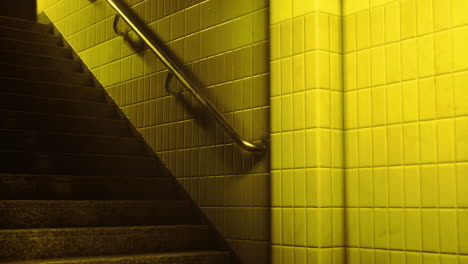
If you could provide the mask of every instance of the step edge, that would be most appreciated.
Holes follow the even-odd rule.
[[[220,251],[212,250],[210,251],[204,250],[202,251],[187,251],[165,252],[160,253],[140,254],[112,255],[110,256],[89,256],[77,258],[73,258],[47,259],[36,260],[16,261],[0,262],[2,264],[53,264],[53,262],[61,263],[65,263],[70,261],[74,262],[78,261],[86,264],[86,261],[93,261],[100,260],[109,261],[116,260],[135,259],[140,258],[163,257],[174,257],[174,255],[179,255],[182,257],[187,257],[194,256],[192,257],[201,256],[224,256],[229,257],[231,252],[225,251]]]
[[[19,51],[11,50],[1,50],[0,48],[0,53],[6,53],[14,55],[29,57],[33,57],[45,59],[50,59],[60,61],[66,63],[74,64],[82,66],[81,65],[81,63],[77,61],[73,60],[72,56],[68,58],[64,57],[51,56],[38,54],[28,53]]]
[[[12,80],[21,82],[34,84],[51,85],[61,86],[68,87],[63,89],[73,89],[70,87],[82,89],[87,89],[94,90],[99,93],[101,93],[101,91],[99,91],[99,89],[93,86],[87,86],[71,84],[58,83],[54,82],[46,82],[34,80],[30,80],[14,78],[5,76],[0,76],[0,81],[3,80]]]
[[[23,19],[15,17],[11,17],[2,15],[0,15],[0,19],[4,19],[9,20],[22,22],[27,24],[36,25],[43,27],[46,27],[52,29],[52,27],[50,25],[36,22],[34,21]]]
[[[34,42],[18,39],[11,38],[5,37],[1,37],[0,35],[0,42],[5,41],[21,42],[25,44],[29,44],[39,46],[45,46],[53,48],[57,48],[61,49],[65,51],[70,51],[67,47],[55,45],[44,43],[39,42]],[[1,50],[1,46],[0,48]]]
[[[74,180],[88,180],[94,178],[98,178],[102,180],[135,180],[133,179],[144,181],[151,181],[149,180],[158,181],[165,181],[172,182],[172,178],[166,177],[158,177],[150,176],[152,177],[132,176],[123,176],[117,175],[113,176],[99,175],[100,174],[94,175],[82,175],[60,174],[43,174],[13,173],[5,173],[0,173],[0,177],[23,177],[42,178],[46,177],[53,178],[66,178]]]
[[[141,143],[144,141],[139,137],[119,136],[105,135],[95,134],[97,135],[82,133],[84,134],[78,133],[70,133],[60,132],[48,131],[36,130],[12,129],[8,129],[0,128],[0,132],[22,132],[26,131],[37,134],[41,134],[71,136],[84,137],[99,138],[116,139],[132,141],[133,141]]]
[[[12,238],[16,237],[31,235],[37,235],[38,233],[42,233],[47,236],[54,232],[60,233],[60,232],[64,233],[69,232],[73,234],[66,236],[72,236],[76,231],[95,232],[109,232],[116,233],[120,231],[130,231],[129,234],[135,231],[140,232],[146,230],[155,230],[176,229],[189,228],[204,229],[209,232],[209,226],[206,224],[182,224],[180,225],[150,225],[138,226],[134,225],[130,226],[122,226],[100,227],[79,227],[57,228],[40,228],[22,229],[18,229],[0,230],[0,238],[2,238],[2,235],[11,234],[17,236],[11,236]],[[30,237],[42,237],[40,236],[27,236]],[[3,238],[9,238],[4,236],[3,236]]]
[[[40,100],[49,101],[47,100],[56,101],[64,101],[65,103],[69,102],[67,103],[74,102],[72,103],[92,104],[101,106],[105,106],[111,108],[115,108],[115,104],[110,104],[104,101],[102,102],[91,101],[81,100],[76,100],[63,98],[49,97],[33,95],[28,95],[12,93],[2,93],[0,90],[0,97],[1,95],[8,96],[12,96],[34,98]]]
[[[26,151],[6,150],[2,150],[4,149],[0,150],[0,154],[7,153],[28,153],[42,157],[48,157],[48,158],[57,156],[64,157],[71,156],[75,157],[92,158],[98,157],[103,158],[119,158],[134,159],[138,159],[152,161],[158,161],[160,160],[155,157],[151,156],[132,156],[120,155],[98,154],[92,153],[88,154],[72,153],[56,152],[34,151]]]
[[[28,30],[12,27],[4,26],[5,25],[0,25],[0,30],[2,29],[6,29],[6,30],[22,32],[28,33],[36,35],[47,36],[59,40],[61,40],[62,39],[58,36],[53,34],[53,32],[47,33],[38,32],[34,31]]]
[[[71,115],[55,114],[50,113],[34,112],[28,111],[10,110],[0,109],[0,112],[8,112],[24,114],[35,115],[40,115],[48,117],[53,117],[72,118],[87,119],[99,121],[105,121],[105,120],[118,122],[127,124],[125,123],[127,122],[125,119],[109,118],[90,117],[84,116],[75,116]],[[5,115],[0,115],[0,116],[4,116]],[[48,130],[43,130],[46,131]]]
[[[79,208],[111,208],[115,207],[119,208],[126,207],[151,207],[172,206],[176,205],[183,206],[192,207],[190,200],[178,199],[170,199],[166,200],[0,200],[0,208],[5,209],[14,208],[12,209],[27,208],[65,208],[70,209]],[[73,206],[72,208],[68,208],[67,206]],[[8,207],[13,206],[15,207]]]
[[[74,77],[89,78],[90,80],[93,76],[91,73],[81,72],[68,71],[52,70],[45,69],[38,67],[27,67],[20,65],[11,64],[5,63],[0,63],[0,67],[14,67],[18,70],[18,68],[22,68],[20,70],[35,71],[48,72],[52,74],[55,73],[62,73],[76,75],[72,77]],[[4,77],[8,77],[6,76],[1,76]],[[89,87],[93,87],[91,86],[86,86]]]

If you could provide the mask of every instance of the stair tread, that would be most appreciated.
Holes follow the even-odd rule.
[[[164,177],[165,171],[161,160],[154,156],[139,156],[119,155],[103,153],[76,153],[60,151],[61,152],[49,151],[42,151],[28,150],[24,151],[12,150],[2,150],[0,152],[1,161],[0,162],[0,171],[7,173],[17,172],[28,173],[57,174],[66,174],[83,175],[88,174],[119,175],[131,173],[142,176],[147,176],[151,177],[155,172],[160,177]]]
[[[41,228],[0,230],[0,240],[4,243],[0,243],[0,260],[29,260],[76,257],[111,256],[118,254],[144,254],[160,252],[175,252],[205,250],[213,250],[217,248],[214,243],[213,235],[208,225],[162,225],[130,226],[67,228]]]
[[[187,225],[200,224],[200,220],[196,217],[194,205],[188,200],[174,198],[173,199],[161,200],[5,200],[0,203],[0,212],[3,216],[0,220],[0,229],[7,230],[49,228],[73,228],[96,227],[133,226],[140,226],[155,225],[159,226],[170,225]]]
[[[68,48],[50,44],[46,43],[31,42],[31,41],[9,38],[4,36],[0,36],[0,50],[9,51],[18,50],[22,50],[22,52],[29,54],[43,54],[47,53],[50,56],[54,57],[71,58],[71,54]]]
[[[93,154],[71,153],[58,152],[38,151],[34,151],[22,150],[18,151],[12,150],[0,150],[0,154],[3,153],[26,153],[44,157],[51,156],[59,156],[57,157],[71,156],[75,157],[94,158],[98,157],[105,158],[117,158],[134,159],[138,159],[151,161],[158,160],[154,157],[148,156],[132,156],[122,155],[100,154]]]
[[[33,67],[29,66],[17,65],[5,63],[0,63],[0,67],[12,67],[18,70],[33,71],[31,72],[37,71],[54,74],[60,73],[63,74],[68,74],[76,76],[91,77],[91,73],[82,72],[66,71],[53,69],[49,69],[40,67]]]
[[[29,79],[41,81],[51,81],[57,83],[76,83],[81,85],[90,87],[94,86],[93,77],[91,73],[71,71],[72,70],[65,70],[51,69],[38,67],[34,67],[21,65],[17,65],[5,63],[0,63],[0,76],[18,79]]]
[[[64,98],[59,98],[49,97],[34,95],[28,95],[13,93],[2,93],[0,90],[0,96],[14,96],[26,98],[30,98],[39,100],[50,101],[64,102],[73,103],[80,103],[92,105],[104,106],[115,107],[113,104],[110,104],[106,102],[101,102],[89,101],[72,99]]]
[[[46,174],[42,173],[32,174],[20,174],[15,172],[13,173],[0,173],[0,199],[13,200],[86,200],[178,200],[182,197],[175,187],[176,187],[174,179],[167,177],[162,177],[155,175],[151,177],[146,176],[141,176],[135,173],[123,174],[92,174],[80,176],[69,174]]]
[[[2,25],[0,23],[0,29],[4,29],[13,31],[17,31],[22,32],[29,33],[37,35],[51,36],[58,39],[60,38],[50,33],[37,32],[36,30],[29,30],[18,28]]]
[[[28,53],[20,51],[12,50],[0,50],[0,53],[5,53],[14,54],[18,56],[33,57],[48,59],[58,60],[59,61],[75,63],[80,63],[76,61],[71,57],[67,58],[63,57],[59,57],[51,56],[40,54]]]
[[[10,37],[0,36],[0,42],[6,41],[19,42],[17,43],[30,44],[36,46],[43,46],[52,48],[57,49],[65,49],[69,50],[65,47],[59,46],[45,43],[41,43],[24,40],[11,38]]]
[[[27,80],[15,78],[0,76],[0,81],[5,80],[10,80],[27,83],[33,84],[50,85],[55,85],[59,86],[64,87],[64,89],[72,88],[75,89],[85,89],[96,90],[97,92],[97,88],[93,87],[80,85],[70,84],[66,84],[54,82],[48,82],[36,80]]]
[[[20,110],[50,113],[55,113],[61,111],[62,114],[77,116],[99,117],[104,118],[113,118],[117,116],[116,107],[114,104],[110,104],[104,101],[101,102],[97,101],[78,100],[70,98],[55,98],[36,95],[32,95],[13,93],[2,93],[0,90],[0,97],[6,102],[0,105],[0,108],[6,110]]]
[[[78,62],[74,60],[70,57],[59,57],[49,56],[41,54],[36,54],[26,53],[21,51],[9,50],[0,50],[0,57],[3,57],[4,61],[9,64],[21,66],[46,67],[50,69],[59,70],[64,70],[76,72],[82,72],[82,65]]]
[[[108,118],[98,117],[82,116],[66,115],[68,114],[47,113],[30,111],[12,110],[0,109],[0,112],[7,112],[19,114],[39,115],[47,117],[52,117],[73,118],[81,119],[98,120],[103,121],[105,120],[119,122],[126,122],[125,120],[116,118]]]
[[[79,181],[88,180],[94,178],[101,178],[107,180],[130,180],[149,181],[153,181],[170,180],[170,178],[160,177],[151,177],[131,176],[117,175],[113,176],[96,174],[97,175],[82,175],[78,176],[70,174],[47,174],[33,173],[35,174],[27,173],[0,173],[0,181],[5,177],[33,177],[38,178],[38,177],[61,178],[66,178],[72,180]]]
[[[93,134],[81,133],[61,132],[51,131],[23,129],[6,129],[0,128],[0,132],[26,132],[29,134],[50,135],[65,136],[69,136],[97,138],[113,139],[120,140],[125,140],[138,142],[142,142],[142,139],[138,137],[132,136],[121,136],[107,135]]]
[[[208,226],[203,224],[186,224],[182,225],[158,225],[136,226],[123,226],[101,227],[84,227],[62,228],[41,228],[19,229],[0,230],[0,239],[5,238],[37,237],[62,236],[76,236],[99,235],[116,235],[140,233],[144,233],[151,230],[163,230],[186,229],[203,229],[208,230]]]
[[[45,32],[50,32],[52,31],[52,27],[50,25],[38,23],[33,21],[23,19],[14,17],[0,16],[0,24],[7,22],[18,23],[17,25],[26,25],[33,26],[37,29],[39,29]]]
[[[22,34],[24,35],[8,36],[10,38],[22,40],[26,40],[35,43],[55,43],[51,45],[55,45],[57,46],[61,43],[61,39],[58,36],[48,33],[33,31],[22,29],[0,25],[0,32],[12,32],[18,34]],[[35,40],[30,40],[30,38],[32,38]],[[24,37],[19,37],[22,36]]]
[[[142,139],[135,137],[124,137],[101,135],[97,135],[77,133],[70,133],[52,132],[28,129],[0,129],[0,147],[6,150],[36,151],[74,153],[93,154],[110,154],[114,153],[118,155],[139,156],[148,156],[148,152],[145,150]]]
[[[116,117],[104,117],[69,115],[54,113],[37,112],[20,110],[4,110],[0,109],[0,127],[8,129],[32,129],[38,131],[47,131],[81,133],[101,135],[127,136],[131,134],[127,120]]]
[[[116,207],[133,206],[131,207],[139,206],[143,207],[150,206],[158,206],[165,205],[163,206],[186,205],[192,204],[187,200],[178,199],[180,200],[0,200],[0,208],[8,208],[12,207],[17,208],[29,207],[42,208],[68,208],[71,203],[73,207]]]
[[[224,251],[186,251],[184,252],[176,252],[145,254],[123,255],[103,256],[72,258],[53,259],[33,260],[28,261],[0,262],[6,264],[46,264],[74,262],[85,263],[88,261],[107,261],[101,263],[112,263],[114,261],[130,261],[134,259],[152,259],[156,258],[177,257],[186,257],[209,256],[228,256],[230,252]],[[112,262],[106,262],[111,260]]]
[[[44,82],[4,77],[0,77],[0,82],[3,84],[0,88],[0,93],[8,93],[13,94],[37,96],[51,98],[58,98],[81,101],[104,102],[103,92],[96,88],[95,87],[56,83]]]

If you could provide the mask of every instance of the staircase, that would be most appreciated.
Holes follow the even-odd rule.
[[[80,63],[73,59],[71,50],[63,46],[61,38],[52,34],[52,26],[4,17],[0,17],[0,203],[0,263],[11,263],[98,264],[102,263],[141,264],[160,263],[171,264],[229,264],[230,253],[223,250],[217,238],[197,209],[165,169],[158,158],[147,148],[142,138],[135,132],[128,120],[122,117],[117,107],[107,98],[103,89],[95,87],[92,76],[84,71]]]

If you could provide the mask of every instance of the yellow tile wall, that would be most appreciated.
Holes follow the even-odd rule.
[[[343,113],[341,0],[271,0],[270,34],[271,38],[271,149],[272,227],[272,264],[303,264],[307,263],[330,264],[345,263],[344,203],[343,188],[344,179],[343,146],[344,133],[343,126]]]
[[[465,264],[468,260],[468,195],[468,103],[468,48],[468,0],[343,0],[344,41],[345,179],[346,232],[347,264],[403,264],[436,263]]]
[[[153,63],[152,54],[146,51],[136,53],[112,33],[112,11],[101,1],[91,5],[85,1],[40,0],[39,7],[44,9],[168,166],[247,263],[267,263],[269,255],[267,241],[271,241],[271,262],[275,264],[321,263],[398,264],[435,263],[439,264],[468,263],[468,128],[468,48],[468,0],[275,0],[235,1],[211,0],[185,1],[163,0],[127,1],[209,88],[203,90],[247,138],[259,139],[271,132],[271,179],[268,153],[264,159],[247,155],[233,146],[212,122],[184,108],[181,102],[166,95],[162,88],[166,72],[160,63]],[[267,120],[271,103],[271,125]]]
[[[170,97],[162,88],[167,73],[162,65],[149,50],[136,51],[114,33],[112,27],[114,12],[103,0],[97,2],[69,0],[38,0],[39,10],[45,12],[150,144],[167,166],[183,185],[246,264],[269,263],[270,219],[270,176],[269,153],[259,156],[250,155],[236,147],[219,127],[202,112],[190,96],[186,95],[180,100]],[[258,140],[269,136],[268,34],[269,4],[267,0],[125,0],[139,16],[172,50],[175,54],[207,88],[201,90],[225,115],[239,132],[248,139]]]

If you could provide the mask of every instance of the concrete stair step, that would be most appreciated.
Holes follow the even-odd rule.
[[[92,135],[48,132],[24,130],[4,130],[0,129],[0,149],[7,150],[16,150],[54,152],[90,154],[103,154],[129,156],[148,156],[141,139],[134,137],[119,137]]]
[[[153,254],[127,255],[122,255],[99,257],[73,258],[40,260],[15,262],[0,262],[4,264],[80,264],[107,264],[111,263],[120,264],[229,264],[229,253],[221,251],[196,251],[194,252],[177,252]]]
[[[103,200],[159,200],[176,199],[181,196],[176,187],[173,179],[168,177],[137,177],[132,174],[121,176],[82,176],[60,175],[28,174],[0,174],[0,200]]]
[[[61,45],[62,41],[60,37],[50,34],[44,33],[40,33],[14,28],[6,27],[0,24],[0,38],[9,38],[18,40],[31,42],[35,43],[53,45],[57,45],[57,46]]]
[[[5,78],[0,78],[0,83],[3,83],[0,87],[0,93],[5,93],[27,95],[38,96],[52,98],[58,98],[85,101],[103,101],[103,92],[96,88],[85,86],[78,86],[67,84],[62,84],[42,82],[33,82],[25,80]]]
[[[35,229],[0,230],[0,261],[17,260],[31,260],[55,258],[120,255],[129,254],[143,254],[163,252],[214,250],[213,236],[206,225],[175,225],[171,226],[116,227],[92,228]]]
[[[77,116],[101,118],[116,118],[117,115],[115,110],[115,106],[111,104],[96,102],[71,100],[67,99],[52,98],[13,94],[0,94],[3,102],[0,106],[0,110],[13,111],[20,111],[44,113],[52,114],[59,113],[64,115]]]
[[[6,51],[0,51],[0,56],[2,59],[2,63],[27,67],[47,68],[49,70],[67,71],[80,72],[82,71],[82,67],[80,63],[72,60],[71,58],[67,58],[47,56],[18,52]]]
[[[72,133],[80,133],[97,135],[118,136],[130,136],[129,126],[126,120],[108,119],[83,117],[63,115],[56,115],[19,111],[6,111],[0,110],[0,129],[40,130],[41,131]]]
[[[71,58],[71,51],[67,48],[54,45],[45,44],[41,43],[37,43],[14,39],[2,37],[0,36],[0,50],[5,51],[13,51],[26,53],[31,54],[47,56],[66,58]]]
[[[151,157],[120,156],[114,155],[103,155],[77,154],[54,152],[11,151],[1,149],[0,152],[0,173],[22,173],[55,174],[84,175],[126,175],[130,174],[140,176],[149,176],[147,177],[161,176],[162,171],[164,171],[164,166],[158,159]]]
[[[31,81],[46,82],[69,84],[71,83],[75,85],[92,86],[93,84],[92,78],[90,74],[67,71],[62,71],[52,70],[41,68],[27,67],[15,65],[5,64],[0,64],[0,77],[29,80]]]
[[[23,30],[36,32],[38,33],[49,34],[53,32],[52,27],[49,25],[37,23],[30,21],[21,19],[2,16],[0,16],[0,26],[19,29]]]
[[[160,159],[146,149],[143,138],[133,131],[128,120],[120,116],[115,104],[107,103],[105,90],[96,83],[91,73],[83,72],[84,68],[59,36],[54,35],[52,26],[39,24],[0,16],[0,96],[3,102],[0,106],[0,263],[21,264],[98,264],[102,263],[143,264],[229,264],[230,252],[214,251],[226,247],[206,223],[205,219],[177,181],[169,172]]]
[[[0,203],[0,229],[54,228],[93,227],[130,226],[167,225],[201,224],[195,209],[190,201],[185,200],[145,201],[101,201],[97,200],[77,201],[31,200],[29,201],[22,201],[2,200]]]

